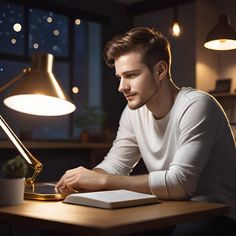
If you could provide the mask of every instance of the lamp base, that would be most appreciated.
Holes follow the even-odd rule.
[[[55,188],[55,184],[53,183],[34,183],[33,186],[25,186],[25,189],[24,198],[30,200],[52,201],[57,201],[62,200],[69,194],[70,194],[69,192],[65,193],[61,192]]]

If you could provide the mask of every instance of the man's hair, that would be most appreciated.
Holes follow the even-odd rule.
[[[153,28],[141,27],[136,27],[119,36],[115,36],[112,40],[107,43],[104,49],[104,57],[106,64],[110,67],[114,67],[114,61],[123,55],[132,51],[136,51],[141,53],[142,57],[142,63],[146,64],[150,71],[153,71],[153,67],[158,61],[162,60],[166,62],[169,68],[169,76],[170,74],[171,58],[171,54],[170,45],[168,41],[162,34],[162,33]]]

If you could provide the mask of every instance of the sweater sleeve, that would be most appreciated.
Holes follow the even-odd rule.
[[[138,146],[133,130],[128,107],[126,107],[122,113],[117,134],[116,138],[110,150],[101,163],[96,166],[96,168],[100,168],[111,174],[122,175],[128,175],[141,158]]]
[[[214,100],[207,96],[204,96],[203,99],[194,99],[190,102],[188,104],[178,118],[177,126],[178,140],[177,148],[172,161],[169,166],[169,169],[164,171],[155,171],[149,174],[149,183],[152,193],[157,195],[164,199],[186,199],[194,195],[198,185],[201,173],[209,159],[216,141],[217,131],[218,126],[222,125],[226,120],[224,115],[220,108]]]

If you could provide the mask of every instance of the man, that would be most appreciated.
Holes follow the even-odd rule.
[[[115,67],[116,76],[119,80],[119,91],[127,98],[127,105],[122,114],[116,138],[110,151],[103,161],[92,170],[80,167],[67,171],[57,183],[58,188],[67,190],[82,189],[92,191],[96,190],[125,189],[158,195],[162,199],[181,200],[212,201],[225,202],[232,207],[230,214],[223,219],[228,223],[222,225],[234,225],[236,218],[236,155],[234,138],[224,111],[215,99],[206,93],[190,88],[178,88],[174,83],[171,77],[171,52],[168,40],[157,30],[143,27],[137,27],[120,36],[116,37],[106,45],[104,52],[105,60],[108,66]],[[129,176],[129,174],[141,157],[150,173],[145,175]],[[177,236],[180,231],[176,230],[173,234]],[[185,235],[182,230],[180,235]]]

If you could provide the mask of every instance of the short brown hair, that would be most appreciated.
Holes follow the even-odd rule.
[[[162,33],[153,28],[143,27],[136,27],[119,36],[115,36],[112,40],[107,43],[104,49],[104,57],[106,64],[110,67],[114,67],[114,61],[121,56],[129,52],[134,51],[139,51],[143,56],[143,63],[147,65],[151,72],[154,66],[158,61],[162,60],[166,62],[169,68],[170,73],[171,59],[171,54],[170,45],[168,41],[162,34]]]

